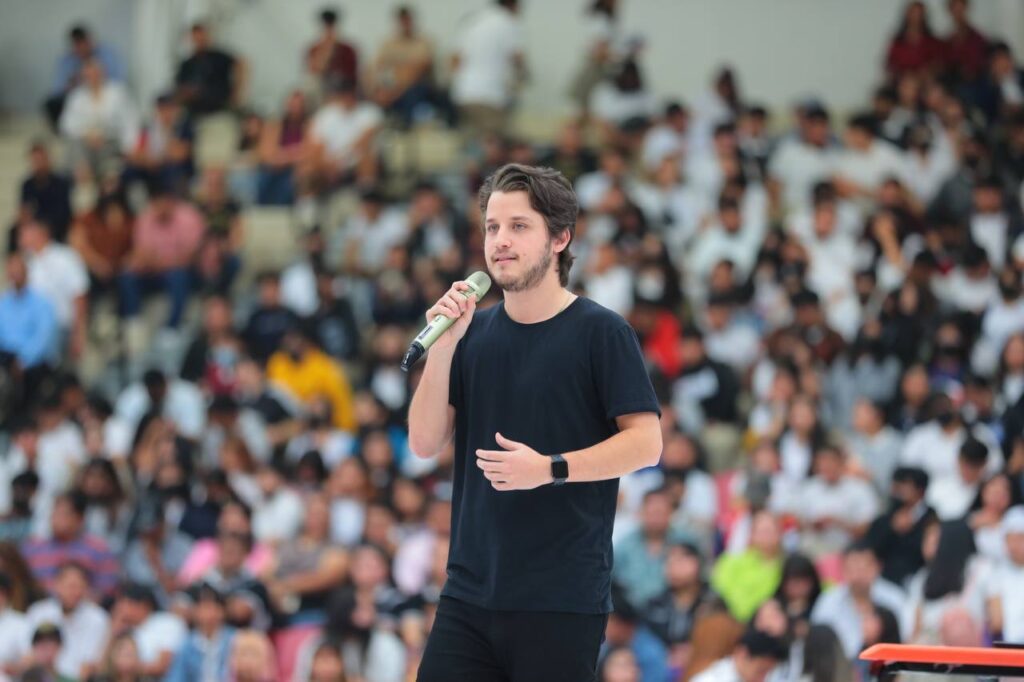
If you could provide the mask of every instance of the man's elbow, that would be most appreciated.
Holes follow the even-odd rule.
[[[439,445],[422,436],[416,435],[414,431],[409,430],[408,447],[412,454],[418,458],[423,459],[428,459],[437,456],[443,448],[443,444]]]
[[[660,462],[663,446],[662,434],[659,427],[657,430],[646,435],[643,450],[646,456],[644,460],[645,466],[656,466]]]

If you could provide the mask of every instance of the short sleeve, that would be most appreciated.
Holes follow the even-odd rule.
[[[611,420],[623,415],[644,412],[652,412],[660,415],[660,408],[644,362],[642,352],[635,331],[626,324],[615,329],[602,332],[594,345],[592,356],[592,369],[598,395],[604,408],[606,417]]]

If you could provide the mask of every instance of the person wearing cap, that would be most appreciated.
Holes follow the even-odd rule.
[[[12,586],[11,579],[7,573],[0,571],[0,673],[14,674],[30,651],[33,632],[31,624],[25,615],[13,609],[10,602]]]
[[[89,571],[81,564],[70,561],[61,565],[53,586],[53,597],[36,603],[26,613],[27,620],[35,629],[46,623],[56,624],[63,638],[63,645],[56,659],[56,672],[70,679],[77,679],[87,670],[101,661],[110,626],[110,619],[106,611],[88,598],[90,583]]]
[[[1004,516],[1002,522],[1002,530],[1005,538],[1006,556],[994,567],[991,575],[985,582],[985,593],[988,631],[994,639],[1015,643],[1024,642],[1024,590],[1020,589],[1024,581],[1024,506],[1017,505],[1009,509]]]
[[[282,340],[281,349],[272,355],[267,366],[267,379],[290,390],[301,402],[308,403],[319,398],[325,398],[330,402],[333,422],[337,428],[355,434],[356,424],[353,393],[348,378],[340,364],[317,347],[310,328],[303,326],[287,330]]]
[[[139,583],[125,583],[121,587],[111,610],[110,646],[122,635],[130,633],[135,643],[142,669],[142,674],[159,677],[167,673],[175,655],[188,636],[188,628],[184,621],[176,614],[160,611],[153,590]]]
[[[690,682],[765,682],[773,670],[790,656],[788,648],[782,640],[750,627],[744,634],[731,656],[721,660],[692,678]]]

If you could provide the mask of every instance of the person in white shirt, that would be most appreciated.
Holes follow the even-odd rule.
[[[155,410],[175,425],[179,434],[187,439],[198,440],[202,435],[206,421],[206,404],[202,392],[195,384],[176,378],[169,380],[158,370],[149,370],[143,374],[143,381],[130,384],[118,397],[115,407],[115,413],[131,424],[133,429],[148,412]]]
[[[892,483],[892,477],[898,462],[903,442],[903,436],[885,420],[885,413],[882,406],[865,398],[860,398],[854,406],[852,418],[852,433],[848,436],[847,445],[855,465],[869,476],[879,495],[887,495]]]
[[[79,358],[85,347],[88,321],[87,296],[89,285],[89,275],[82,257],[71,247],[55,242],[52,238],[51,227],[42,221],[31,220],[18,225],[19,246],[25,252],[29,286],[49,300],[53,306],[64,340],[59,351],[63,354],[64,342],[72,359]]]
[[[721,260],[728,260],[734,264],[739,278],[744,280],[752,271],[767,228],[767,217],[756,211],[741,211],[740,203],[736,198],[726,196],[719,200],[717,219],[700,233],[695,239],[692,251],[688,254],[687,263],[691,281],[687,284],[692,296],[703,289],[712,270]]]
[[[657,115],[657,100],[651,91],[645,87],[637,63],[632,60],[627,60],[620,66],[619,71],[613,79],[602,82],[592,92],[589,104],[590,112],[601,128],[606,140],[613,144],[627,144],[631,138],[626,129],[634,130],[645,128],[647,123]]]
[[[500,133],[504,131],[508,112],[513,102],[519,82],[525,77],[524,47],[525,43],[522,25],[518,16],[519,0],[497,0],[489,7],[482,9],[468,20],[457,40],[458,47],[452,61],[453,74],[451,96],[458,109],[463,125],[476,136],[488,133]]]
[[[862,649],[864,635],[863,618],[876,604],[898,615],[903,612],[906,599],[904,592],[897,586],[881,578],[881,565],[873,549],[865,544],[857,543],[847,548],[843,560],[843,575],[845,583],[834,587],[820,596],[812,611],[811,622],[829,625],[837,634],[849,659],[854,660]]]
[[[789,651],[785,643],[778,639],[751,627],[744,634],[731,656],[720,660],[708,668],[691,678],[691,682],[764,682],[778,665],[788,659]]]
[[[998,271],[1002,270],[1007,259],[1011,229],[1010,215],[1006,209],[1006,203],[1001,182],[995,177],[981,178],[974,186],[972,193],[973,210],[970,219],[970,236],[972,241],[984,249],[993,268]]]
[[[342,270],[346,272],[372,276],[378,273],[385,265],[391,249],[404,243],[409,235],[409,227],[406,212],[397,207],[387,206],[382,195],[377,190],[368,190],[362,193],[360,206],[358,212],[351,216],[337,237],[342,242],[333,250],[340,251]]]
[[[7,573],[0,573],[0,673],[13,673],[31,649],[31,641],[33,629],[26,616],[12,608],[10,601],[12,586],[11,579]]]
[[[1000,468],[1000,450],[990,430],[977,423],[968,431],[959,412],[954,409],[951,399],[946,394],[940,394],[934,398],[931,407],[931,420],[912,429],[907,435],[900,458],[900,465],[920,467],[928,473],[932,487],[944,479],[958,477],[958,460],[961,447],[969,435],[984,443],[988,450],[986,470],[992,474]]]
[[[178,615],[158,610],[156,598],[152,590],[142,584],[128,583],[122,586],[111,612],[111,639],[115,640],[120,632],[131,631],[142,668],[140,674],[159,678],[166,674],[176,654],[188,635],[188,626]]]
[[[900,177],[902,181],[914,194],[919,201],[926,205],[935,199],[943,185],[956,171],[957,162],[953,145],[949,140],[945,131],[940,129],[938,134],[934,133],[931,127],[925,124],[916,124],[907,131],[906,139],[908,150],[904,157],[904,170]]]
[[[1014,643],[1024,643],[1024,590],[1020,589],[1024,581],[1024,506],[1015,506],[1008,511],[1004,517],[1002,526],[1005,535],[1006,559],[995,567],[992,574],[986,582],[986,606],[988,630],[998,639]]]
[[[618,249],[611,242],[598,245],[589,265],[584,281],[588,298],[624,316],[628,315],[634,304],[634,274],[632,269],[621,263]]]
[[[875,203],[877,192],[888,178],[901,176],[905,163],[902,153],[891,144],[876,137],[874,118],[869,114],[853,116],[848,125],[845,136],[846,147],[838,156],[836,161],[834,182],[841,197],[856,201],[865,208],[871,208]]]
[[[674,160],[677,165],[681,165],[686,153],[686,141],[689,124],[689,112],[683,105],[677,102],[669,103],[665,110],[663,121],[649,129],[644,137],[641,156],[644,169],[649,172],[655,172],[666,159]]]
[[[963,518],[977,497],[989,457],[988,447],[976,438],[968,436],[960,447],[956,474],[936,478],[929,487],[926,499],[928,503],[936,512],[940,520],[949,521]]]
[[[746,375],[761,354],[761,336],[753,326],[738,321],[734,315],[735,302],[733,294],[713,292],[708,296],[704,318],[705,345],[709,357],[732,367],[738,375]]]
[[[107,80],[102,64],[96,59],[88,59],[82,66],[82,84],[70,93],[59,122],[59,130],[68,143],[68,165],[81,180],[102,179],[117,169],[110,166],[130,150],[138,137],[139,123],[136,107],[123,83]]]
[[[258,542],[282,542],[296,537],[302,525],[304,514],[302,498],[289,487],[282,472],[271,465],[264,465],[260,470],[258,476],[261,498],[254,507],[252,517],[253,535]]]
[[[801,544],[805,552],[814,557],[841,551],[852,541],[862,536],[878,512],[877,498],[870,484],[864,480],[845,473],[846,461],[845,453],[836,446],[827,446],[816,449],[813,467],[815,475],[802,485],[797,504],[798,515],[802,523]]]
[[[68,562],[61,567],[56,579],[53,597],[36,603],[28,610],[26,617],[33,630],[48,622],[54,624],[60,629],[63,645],[56,661],[56,672],[70,679],[83,678],[83,668],[97,664],[101,659],[109,631],[110,619],[105,610],[87,599],[90,582],[88,571],[78,563]]]
[[[803,110],[800,120],[800,136],[784,139],[778,146],[768,162],[768,174],[776,188],[773,192],[787,212],[810,207],[814,185],[829,179],[834,171],[837,153],[830,143],[829,114],[820,106]]]
[[[378,160],[376,146],[376,136],[384,119],[380,108],[359,98],[356,83],[343,80],[331,84],[329,100],[314,115],[309,127],[309,150],[306,164],[300,164],[298,183],[307,192],[311,187],[321,190],[357,182],[364,185],[371,184],[378,178]]]

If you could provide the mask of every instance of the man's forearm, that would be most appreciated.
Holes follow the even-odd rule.
[[[563,454],[568,465],[569,477],[567,482],[582,482],[614,479],[643,468],[655,465],[659,461],[662,449],[661,432],[659,428],[651,428],[646,425],[626,429],[591,447]],[[657,427],[658,421],[656,416],[652,414],[653,424]]]
[[[449,408],[449,381],[454,349],[434,346],[427,354],[425,368],[409,408],[409,445],[414,454],[421,457],[428,457],[438,454],[446,444],[450,437]]]

